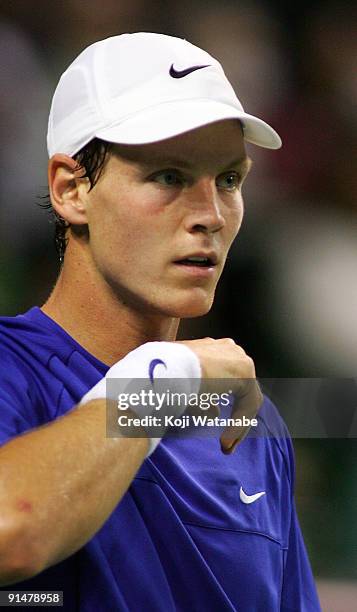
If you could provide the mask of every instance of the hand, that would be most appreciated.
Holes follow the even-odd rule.
[[[214,339],[208,337],[203,339],[188,341],[180,341],[193,351],[199,359],[204,383],[209,383],[209,379],[225,379],[235,397],[235,402],[231,414],[232,418],[237,419],[245,416],[250,419],[255,417],[263,401],[263,396],[256,378],[254,361],[247,355],[243,349],[230,338]],[[220,439],[222,452],[229,454],[233,452],[238,444],[242,441],[249,431],[250,427],[234,427],[230,426],[224,431]]]

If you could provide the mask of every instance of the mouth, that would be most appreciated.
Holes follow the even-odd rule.
[[[216,255],[212,253],[208,255],[201,254],[197,255],[189,255],[173,262],[177,270],[187,278],[195,279],[195,282],[200,280],[204,281],[212,279],[216,276],[216,272],[218,260]]]
[[[206,268],[214,268],[217,264],[217,257],[214,253],[209,255],[190,255],[181,259],[175,261],[174,263],[178,265],[191,267]]]

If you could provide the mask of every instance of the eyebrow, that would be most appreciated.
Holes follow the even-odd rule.
[[[183,158],[178,158],[162,156],[153,157],[153,158],[149,160],[141,159],[136,160],[137,162],[146,167],[150,167],[154,165],[163,165],[167,166],[180,167],[189,170],[192,168],[192,164]],[[229,163],[222,166],[222,171],[228,170],[234,167],[240,166],[241,170],[244,174],[248,174],[253,162],[249,156],[245,155],[238,158],[236,158]]]
[[[244,156],[236,159],[231,162],[224,168],[227,170],[231,169],[229,168],[240,166],[241,170],[244,175],[247,175],[251,168],[253,164],[253,161],[249,156],[245,155]]]

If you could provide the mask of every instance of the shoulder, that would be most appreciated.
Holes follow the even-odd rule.
[[[0,360],[0,383],[1,391],[5,392],[10,385],[13,393],[19,392],[21,390],[24,392],[28,392],[31,387],[31,383],[32,379],[31,374],[31,370],[26,363],[21,357],[21,350],[16,350],[16,343],[12,343],[9,339],[7,335],[4,335],[0,324],[0,341],[1,345]]]
[[[82,347],[61,326],[36,307],[23,314],[15,317],[0,317],[0,392],[0,411],[4,406],[4,389],[6,390],[7,398],[12,404],[17,403],[26,407],[21,409],[31,413],[33,418],[37,417],[39,425],[54,419],[70,410],[93,385],[105,374],[107,367],[99,362]]]
[[[49,343],[53,342],[49,337],[36,319],[35,309],[32,309],[26,313],[11,317],[0,317],[0,342],[1,346],[0,359],[0,379],[2,381],[17,377],[20,384],[27,386],[32,384],[36,377],[35,374],[39,364],[47,365],[50,351]]]
[[[38,414],[34,408],[37,404],[36,399],[36,386],[31,371],[11,347],[4,345],[1,341],[0,372],[0,444],[25,431],[40,424],[38,421]]]
[[[50,361],[53,355],[61,351],[55,348],[59,343],[57,338],[42,322],[40,309],[35,308],[24,314],[12,317],[0,317],[0,401],[1,429],[14,435],[43,424],[57,416],[57,406],[63,385],[61,381],[55,381],[50,371]]]
[[[46,359],[48,354],[55,351],[58,352],[69,351],[70,347],[63,341],[60,328],[43,313],[37,306],[24,313],[11,317],[0,317],[0,344],[23,358],[28,354],[39,360]]]

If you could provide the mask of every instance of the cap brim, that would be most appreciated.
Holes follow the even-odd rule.
[[[273,128],[261,119],[228,105],[208,100],[184,100],[172,102],[149,108],[130,116],[126,119],[96,132],[95,136],[104,140],[120,144],[144,144],[161,141],[209,124],[226,119],[239,119],[242,125],[244,136],[246,141],[265,148],[274,149],[280,148],[282,144],[281,138]]]

